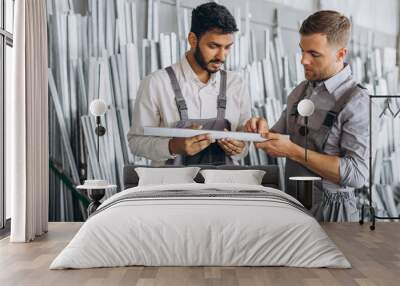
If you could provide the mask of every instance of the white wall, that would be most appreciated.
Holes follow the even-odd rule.
[[[274,3],[286,6],[291,7],[295,9],[302,10],[310,12],[317,10],[318,4],[319,1],[315,0],[262,0],[265,2]]]
[[[339,11],[348,16],[351,16],[356,26],[354,30],[361,35],[356,38],[365,43],[366,39],[362,39],[367,30],[365,29],[370,29],[378,32],[374,41],[374,45],[381,47],[388,46],[397,47],[397,35],[399,31],[400,5],[400,1],[396,0],[283,0],[218,0],[217,2],[228,7],[233,12],[234,7],[240,7],[243,14],[247,1],[249,4],[249,11],[252,15],[252,30],[261,31],[273,24],[273,12],[274,8],[279,8],[284,13],[280,23],[283,27],[283,37],[284,45],[289,48],[288,52],[292,53],[297,48],[298,34],[297,36],[298,23],[310,14],[320,9],[331,9]],[[169,32],[177,30],[175,7],[176,0],[160,0],[160,10],[162,17],[160,17],[160,32]],[[139,24],[139,34],[144,35],[146,27],[145,16],[147,0],[131,0],[136,1],[140,17],[138,22]],[[72,0],[75,11],[84,14],[87,8],[87,0]],[[180,0],[181,6],[192,8],[203,3],[208,2],[208,0]],[[259,37],[257,37],[258,42],[264,41]],[[263,43],[257,43],[260,47]]]
[[[324,0],[320,0],[320,9],[328,9],[340,11],[347,16],[352,16],[355,24],[381,32],[387,33],[393,35],[397,35],[399,31],[399,23],[400,5],[398,0]]]

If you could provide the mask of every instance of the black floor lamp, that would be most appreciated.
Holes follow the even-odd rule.
[[[296,198],[308,209],[312,209],[312,203],[313,197],[312,199],[313,185],[314,181],[321,180],[321,177],[309,176],[295,176],[288,178],[292,181],[296,181]],[[308,99],[304,99],[299,102],[297,109],[300,116],[303,116],[305,125],[300,132],[305,136],[305,161],[307,161],[308,137],[308,118],[314,113],[315,107],[312,101]],[[299,194],[300,184],[304,185],[302,186],[303,193]]]
[[[98,179],[85,180],[84,184],[76,188],[80,189],[84,189],[88,190],[88,195],[91,201],[87,209],[89,217],[101,204],[100,200],[104,197],[105,193],[105,189],[116,188],[116,185],[111,185],[107,180],[96,178]],[[107,110],[107,105],[103,100],[99,99],[94,99],[91,103],[89,108],[90,112],[96,119],[96,125],[95,132],[97,136],[97,162],[100,168],[100,142],[99,138],[106,134],[106,128],[101,125],[101,117],[104,116]]]

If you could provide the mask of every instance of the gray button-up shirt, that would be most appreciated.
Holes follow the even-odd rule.
[[[326,180],[322,180],[323,190],[330,190],[334,192],[339,190],[346,191],[361,187],[367,184],[369,175],[368,161],[369,153],[369,101],[368,90],[360,88],[358,93],[351,99],[339,114],[330,132],[323,151],[324,154],[340,156],[340,185],[338,185]],[[323,104],[327,105],[341,96],[351,87],[354,82],[349,64],[345,65],[344,69],[332,77],[324,81],[310,84],[305,97],[313,101],[316,108],[325,109]],[[271,129],[272,131],[284,134],[288,134],[287,125],[287,110],[285,109],[277,123]]]

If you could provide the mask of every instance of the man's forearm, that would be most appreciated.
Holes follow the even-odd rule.
[[[136,135],[128,134],[128,143],[131,151],[133,155],[144,157],[153,161],[165,161],[174,157],[170,153],[168,148],[169,138],[152,137],[148,136]]]
[[[299,163],[316,173],[320,176],[334,183],[339,184],[340,182],[340,170],[339,172],[340,157],[331,155],[322,154],[311,150],[307,150],[307,161],[305,161],[305,149],[297,144],[294,144],[293,152],[288,158]]]

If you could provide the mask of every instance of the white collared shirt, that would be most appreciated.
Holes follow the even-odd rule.
[[[132,126],[128,134],[129,146],[133,154],[151,159],[154,165],[163,165],[166,160],[173,158],[169,152],[168,143],[170,138],[151,137],[142,135],[144,126],[165,127],[175,127],[180,118],[175,99],[175,95],[173,91],[169,77],[164,68],[149,75],[142,80],[138,91],[133,113]],[[219,93],[220,85],[220,71],[211,75],[209,81],[206,83],[201,82],[191,67],[185,56],[180,61],[172,66],[175,73],[187,105],[189,119],[205,119],[217,117],[217,97]],[[240,73],[227,71],[227,89],[226,93],[227,101],[225,118],[230,121],[232,130],[235,131],[242,127],[251,116],[251,101],[247,87]],[[232,158],[239,159],[247,155],[247,147],[242,153]]]

